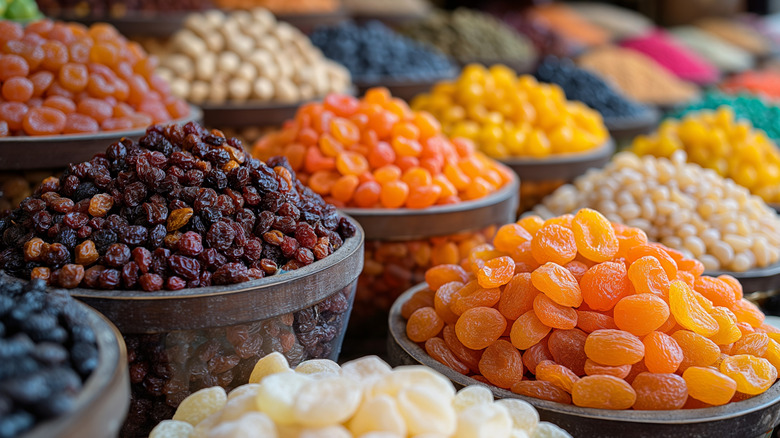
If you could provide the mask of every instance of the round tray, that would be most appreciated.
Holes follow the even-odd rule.
[[[519,395],[491,385],[487,386],[497,398],[517,398],[531,403],[538,411],[542,420],[553,422],[562,427],[575,437],[618,438],[629,436],[633,438],[691,438],[708,437],[731,438],[751,438],[768,437],[772,430],[780,421],[780,383],[775,383],[768,391],[750,399],[718,407],[671,411],[619,411],[578,407]],[[476,384],[486,386],[485,384],[456,372],[432,358],[420,347],[406,337],[406,322],[401,316],[401,307],[414,293],[428,286],[422,283],[405,292],[393,305],[389,318],[390,334],[387,341],[391,365],[425,365],[446,376],[458,387]]]
[[[661,112],[657,109],[652,107],[648,107],[647,111],[642,112],[641,114],[635,117],[622,117],[604,118],[604,123],[609,131],[612,138],[618,141],[626,140],[630,141],[635,137],[639,135],[648,133],[655,129],[661,118]]]
[[[94,154],[104,152],[111,143],[125,137],[137,140],[145,134],[147,128],[129,130],[100,132],[92,134],[67,134],[47,136],[24,136],[0,138],[0,171],[64,168],[69,164],[90,160]],[[183,123],[200,120],[202,116],[200,109],[190,104],[190,116],[167,123]]]
[[[584,173],[589,169],[601,167],[609,161],[615,150],[615,142],[610,138],[601,146],[593,150],[575,154],[562,154],[540,159],[526,158],[511,158],[499,160],[517,173],[522,181],[570,180]]]
[[[400,98],[408,102],[418,95],[429,92],[439,81],[454,79],[455,73],[454,71],[449,75],[445,75],[441,77],[415,81],[410,80],[382,79],[375,81],[354,81],[356,87],[359,95],[363,95],[368,89],[376,87],[385,87],[391,92],[392,96]]]
[[[68,290],[72,296],[92,306],[109,318],[123,334],[133,333],[138,334],[197,329],[204,327],[220,327],[257,321],[300,310],[320,301],[353,283],[362,270],[364,238],[363,230],[356,224],[357,232],[335,252],[326,258],[296,270],[238,284],[155,292],[118,290],[110,291],[77,288]]]
[[[341,210],[359,222],[365,231],[367,240],[384,240],[391,241],[420,239],[453,234],[469,230],[481,229],[497,223],[503,224],[514,221],[518,202],[519,181],[515,178],[497,191],[483,198],[451,205],[435,206],[423,209],[373,209],[347,208]]]
[[[757,268],[742,272],[720,271],[706,271],[703,275],[717,276],[726,274],[734,277],[741,282],[744,294],[762,291],[770,291],[780,289],[780,262],[779,262],[764,268]]]
[[[77,22],[88,26],[97,23],[107,23],[113,25],[123,35],[127,37],[144,37],[167,38],[171,36],[180,29],[181,29],[189,12],[142,12],[129,12],[120,17],[104,16],[81,16],[71,13],[66,13],[60,14],[55,17],[57,20]]]
[[[129,408],[130,400],[130,385],[125,344],[115,326],[103,316],[90,307],[79,303],[81,315],[95,332],[99,354],[98,366],[86,381],[75,402],[74,411],[38,425],[19,438],[77,437],[75,436],[102,438],[116,437]]]

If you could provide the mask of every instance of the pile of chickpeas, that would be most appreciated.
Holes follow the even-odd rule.
[[[593,208],[601,212],[608,218],[645,231],[649,239],[681,251],[687,256],[700,260],[708,271],[723,270],[740,272],[777,263],[780,258],[780,219],[762,200],[730,179],[724,179],[712,170],[688,163],[684,152],[678,150],[668,159],[649,156],[639,157],[629,152],[620,153],[603,169],[590,171],[573,182],[560,188],[535,208],[536,213],[548,217],[575,212],[581,208]]]
[[[303,33],[287,23],[277,21],[271,13],[263,8],[249,11],[237,11],[226,13],[216,10],[193,14],[188,17],[183,28],[165,43],[155,40],[144,41],[145,48],[160,58],[161,64],[156,72],[170,82],[173,93],[194,103],[221,104],[227,102],[239,103],[249,101],[292,103],[308,100],[334,92],[345,92],[352,86],[349,72],[342,66],[325,58]]]

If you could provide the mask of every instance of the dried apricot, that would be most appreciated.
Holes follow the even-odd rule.
[[[555,361],[555,362],[568,368],[577,375],[581,376],[585,374],[584,368],[587,357],[585,350],[585,345],[588,335],[577,328],[569,330],[554,330],[550,335],[548,339],[547,346]]]
[[[505,316],[507,320],[515,320],[528,311],[533,309],[533,303],[536,296],[541,292],[533,286],[530,273],[518,273],[505,285],[498,303],[498,310]]]
[[[479,372],[492,384],[501,388],[509,389],[517,382],[522,380],[524,371],[522,358],[520,353],[510,342],[499,339],[485,349],[479,362]]]
[[[625,379],[631,370],[632,366],[630,365],[612,366],[602,365],[587,358],[584,368],[586,375],[610,375],[618,378]]]
[[[455,328],[458,339],[468,348],[476,350],[484,349],[493,343],[501,337],[505,330],[507,325],[507,321],[499,311],[493,308],[485,307],[478,307],[469,309],[458,318]]]
[[[530,310],[519,317],[514,322],[510,334],[510,338],[513,345],[520,350],[525,350],[536,344],[550,332],[551,328],[543,324],[536,315],[534,311]]]
[[[449,264],[432,267],[425,272],[425,280],[431,290],[435,291],[439,289],[443,284],[455,281],[464,283],[468,281],[468,275],[464,269],[458,265]]]
[[[669,306],[672,314],[679,325],[700,334],[704,336],[712,336],[718,332],[718,322],[710,315],[697,298],[698,293],[694,291],[685,283],[678,280],[670,282],[669,295]]]
[[[624,380],[608,375],[593,375],[582,378],[573,385],[572,392],[572,400],[575,405],[582,407],[619,410],[631,408],[636,401],[637,395],[633,388]]]
[[[520,395],[566,404],[571,404],[572,400],[571,396],[563,389],[549,382],[536,380],[534,381],[523,380],[515,383],[511,388],[512,392]]]
[[[480,285],[485,289],[496,288],[508,283],[513,278],[515,271],[515,264],[512,258],[508,256],[501,256],[486,261],[482,267],[477,272],[477,278]]]
[[[644,346],[639,338],[628,332],[620,330],[613,330],[607,329],[594,331],[588,335],[584,347],[587,357],[601,364],[613,366],[617,366],[636,363],[642,360],[645,352]]]
[[[631,385],[636,393],[636,401],[633,406],[633,410],[672,410],[681,409],[685,404],[688,397],[688,393],[686,381],[680,376],[672,373],[645,373],[638,374]]]
[[[550,360],[546,360],[539,363],[536,368],[534,373],[537,379],[543,381],[548,381],[560,387],[570,393],[575,382],[577,382],[580,378],[569,369]]]
[[[553,301],[563,306],[576,307],[580,305],[583,300],[580,286],[570,271],[560,265],[553,262],[547,262],[532,272],[531,277],[533,285],[540,291],[546,295]]]
[[[555,224],[550,224],[544,226],[535,233],[531,241],[531,247],[532,255],[538,263],[543,264],[549,262],[553,262],[559,265],[563,265],[573,260],[577,254],[577,248],[574,234],[571,229]]]
[[[746,354],[737,354],[737,355],[726,357],[721,363],[719,368],[721,372],[732,379],[736,382],[736,390],[741,393],[750,394],[759,394],[764,392],[777,381],[778,373],[776,368],[766,359]]]
[[[584,208],[579,210],[572,221],[571,229],[574,235],[577,248],[580,254],[586,258],[595,262],[602,262],[610,260],[617,254],[619,247],[619,243],[613,227],[609,220],[600,213],[592,209]]]
[[[683,350],[674,338],[664,333],[658,331],[654,331],[645,336],[642,341],[645,348],[644,364],[651,373],[672,373],[676,372],[684,358]]]
[[[735,394],[737,387],[737,383],[730,377],[712,368],[694,366],[688,368],[683,372],[682,376],[686,383],[689,396],[692,398],[708,404],[716,406],[723,405],[729,402]]]
[[[458,359],[448,347],[443,339],[438,337],[432,337],[425,341],[425,345],[424,346],[427,354],[439,362],[447,366],[457,372],[466,375],[469,373],[469,368]]]
[[[534,300],[533,305],[534,312],[542,323],[549,327],[560,329],[573,329],[577,324],[577,311],[570,307],[561,306],[553,301],[544,294],[537,294]]]
[[[666,322],[669,317],[670,313],[667,303],[661,298],[653,294],[639,294],[627,296],[621,299],[614,307],[614,320],[616,325],[622,330],[627,331],[637,336],[643,336],[659,328]]]
[[[668,296],[669,283],[670,281],[666,273],[657,258],[650,256],[644,256],[633,262],[628,269],[628,275],[636,293],[649,293],[664,297]]]
[[[424,307],[417,310],[412,314],[407,322],[406,330],[408,338],[414,342],[424,342],[440,333],[444,326],[444,322],[432,307]]]
[[[690,366],[705,367],[714,364],[719,357],[721,352],[716,344],[703,336],[694,332],[686,330],[678,330],[671,335],[682,350],[683,354],[683,358],[677,370],[684,371]]]
[[[596,330],[603,329],[618,329],[613,317],[597,312],[591,311],[577,310],[577,327],[587,333],[590,333]]]
[[[604,262],[592,266],[585,274],[579,284],[584,302],[593,310],[607,311],[613,308],[617,302],[626,296],[630,295],[632,291],[625,264],[618,262]]]

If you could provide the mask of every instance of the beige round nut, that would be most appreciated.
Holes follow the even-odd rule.
[[[261,64],[253,63],[257,69],[259,75],[268,79],[274,82],[280,78],[281,74],[280,70],[275,60],[271,57],[269,61]]]
[[[230,35],[226,40],[226,45],[229,50],[235,53],[240,57],[245,59],[249,57],[255,47],[254,39],[243,35]]]
[[[257,76],[258,76],[257,69],[253,64],[247,62],[243,62],[239,67],[233,77],[247,81],[247,83],[252,83]]]
[[[190,89],[189,100],[194,103],[199,104],[207,100],[210,90],[209,84],[203,81],[197,80],[192,82]]]
[[[227,17],[224,12],[223,12],[218,9],[210,9],[203,13],[203,17],[206,21],[212,28],[212,29],[216,29],[220,27],[224,24]]]
[[[316,97],[315,90],[311,85],[307,84],[298,84],[299,99],[302,101],[306,100],[310,100]]]
[[[205,81],[211,81],[214,76],[216,72],[217,59],[215,55],[210,53],[208,53],[203,56],[197,59],[195,65],[195,77],[200,80]]]
[[[234,74],[240,65],[241,61],[240,57],[235,53],[226,51],[219,54],[217,58],[217,70],[224,73],[229,75]]]
[[[278,40],[270,35],[257,42],[257,46],[266,50],[270,53],[278,53],[280,50],[280,46]]]
[[[194,79],[195,73],[192,59],[184,55],[178,54],[173,54],[163,59],[163,65],[172,71],[175,77],[184,79],[188,81]]]
[[[176,33],[173,37],[171,43],[173,50],[186,55],[194,59],[195,59],[208,49],[202,39],[189,30],[185,29]]]
[[[211,83],[208,98],[208,102],[216,104],[220,104],[224,103],[227,99],[228,95],[228,88],[226,84],[220,81],[216,81]]]
[[[245,101],[250,97],[252,90],[251,86],[249,81],[243,79],[237,78],[232,78],[228,83],[228,90],[231,101],[241,102]]]
[[[207,47],[211,52],[218,53],[225,49],[225,42],[224,38],[220,33],[216,32],[210,32],[209,34],[204,36],[204,41]]]
[[[264,77],[259,77],[253,82],[252,91],[252,97],[259,100],[266,101],[270,100],[273,98],[275,91],[273,83],[268,79]]]
[[[174,96],[179,97],[183,99],[188,99],[190,96],[190,80],[179,77],[174,79],[170,82],[171,86],[171,92]]]
[[[171,83],[175,76],[175,74],[169,69],[165,67],[160,67],[155,70],[156,74],[164,80],[169,83]]]
[[[263,8],[254,8],[248,12],[252,15],[252,20],[255,26],[263,26],[267,28],[276,25],[276,19],[274,15],[268,10]]]
[[[300,101],[300,98],[298,90],[295,86],[290,80],[286,78],[282,78],[277,81],[275,88],[274,100],[284,103],[292,103]]]

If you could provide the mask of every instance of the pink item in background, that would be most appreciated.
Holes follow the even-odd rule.
[[[673,38],[659,28],[651,33],[642,37],[627,39],[620,43],[623,47],[638,51],[648,56],[681,79],[701,84],[709,84],[718,80],[719,72],[715,67],[696,54],[692,52],[675,42]]]

